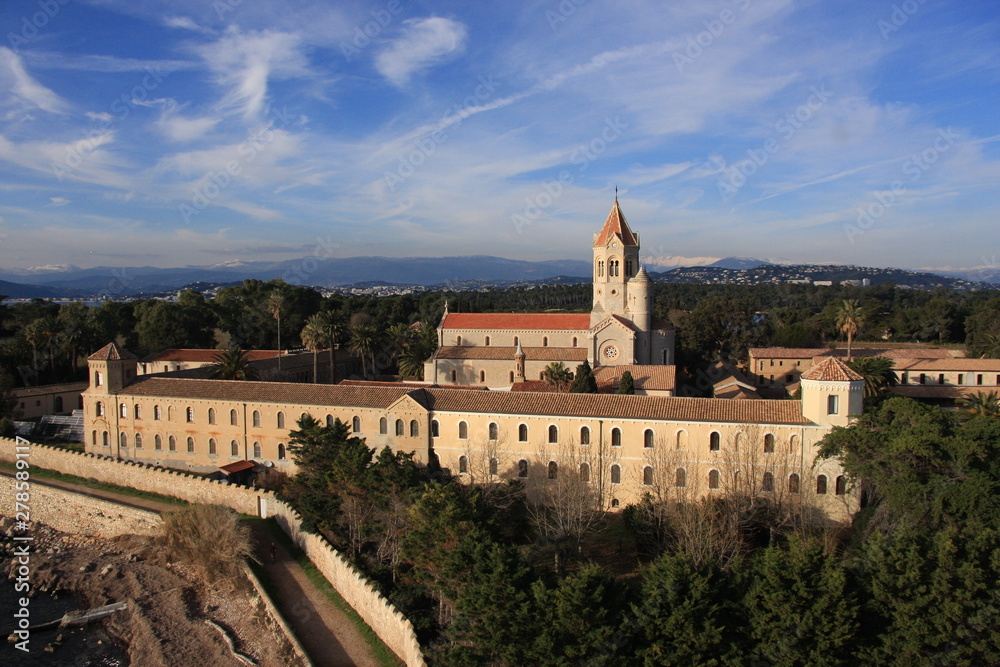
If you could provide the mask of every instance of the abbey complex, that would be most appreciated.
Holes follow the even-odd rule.
[[[608,508],[623,507],[649,493],[660,499],[690,499],[739,488],[810,508],[817,522],[846,522],[858,506],[837,460],[817,459],[817,444],[833,426],[842,426],[862,410],[863,379],[836,357],[825,357],[799,374],[800,399],[692,398],[674,396],[674,329],[653,316],[652,281],[639,262],[639,236],[630,229],[617,201],[593,242],[593,308],[588,313],[445,313],[438,327],[438,349],[425,364],[424,383],[346,381],[336,385],[207,379],[189,371],[139,374],[136,357],[112,342],[89,357],[89,386],[84,393],[86,452],[197,472],[236,471],[256,465],[296,473],[288,448],[289,433],[303,413],[329,424],[338,418],[374,447],[413,452],[418,463],[439,466],[470,483],[519,478],[535,494],[568,479],[595,486]],[[558,360],[572,370],[587,360],[600,384],[614,383],[627,370],[635,380],[636,395],[557,393],[540,382],[546,366]]]

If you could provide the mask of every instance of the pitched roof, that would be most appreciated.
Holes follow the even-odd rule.
[[[829,356],[846,357],[847,353],[846,348],[801,348],[767,347],[765,348],[751,348],[749,352],[750,356],[756,359],[806,359]],[[864,348],[854,347],[851,354],[856,357],[867,356],[883,356],[895,359],[949,359],[954,358],[947,349],[939,348]]]
[[[784,400],[768,400],[738,401],[719,399],[603,394],[576,394],[490,391],[480,392],[432,389],[421,390],[427,394],[429,408],[438,411],[523,415],[545,415],[579,417],[719,422],[778,424],[811,424],[801,415],[801,402]]]
[[[413,382],[391,381],[359,380],[346,379],[338,383],[338,386],[345,386],[362,387],[366,386],[375,387],[404,387],[409,389],[413,389],[429,387],[448,389],[462,388],[463,389],[486,390],[488,387],[473,385],[440,385],[431,383]]]
[[[910,359],[898,360],[893,369],[897,371],[905,370],[910,371],[914,370],[943,371],[973,372],[978,371],[1000,373],[1000,359],[954,358],[946,359]]]
[[[477,346],[447,346],[437,349],[436,358],[443,359],[509,360],[513,363],[516,351],[515,347]],[[537,347],[524,347],[525,360],[542,361],[574,361],[581,362],[587,358],[587,348]]]
[[[851,381],[858,381],[863,380],[863,377],[849,367],[842,361],[834,357],[828,357],[823,360],[812,367],[801,375],[801,380],[836,381],[842,382]]]
[[[160,352],[144,356],[140,361],[144,363],[150,363],[162,361],[178,361],[211,363],[215,361],[215,357],[226,350],[219,349],[167,349]],[[246,353],[250,361],[257,361],[277,357],[281,351],[273,350],[247,350]]]
[[[412,387],[352,386],[274,382],[200,379],[181,378],[152,375],[141,375],[120,393],[138,396],[157,396],[211,400],[224,400],[253,403],[265,403],[386,408],[401,396],[416,390]]]
[[[912,398],[958,399],[968,397],[980,392],[986,393],[998,391],[996,387],[969,385],[956,386],[952,385],[935,385],[896,385],[888,390],[893,393]]]
[[[135,355],[119,347],[114,341],[106,345],[99,350],[88,357],[88,360],[103,361],[111,361],[137,359]]]
[[[635,389],[640,390],[664,391],[675,389],[676,379],[676,367],[671,365],[646,365],[628,364],[630,365],[606,366],[599,366],[593,371],[597,384],[613,384],[616,388],[624,371],[630,372],[633,378]]]
[[[629,227],[625,218],[620,209],[617,197],[613,206],[601,230],[595,239],[594,246],[605,246],[615,233],[620,236],[624,244],[628,246],[637,246],[638,242]]]
[[[448,313],[440,325],[446,329],[478,329],[523,331],[534,330],[572,330],[585,331],[590,329],[590,313]]]

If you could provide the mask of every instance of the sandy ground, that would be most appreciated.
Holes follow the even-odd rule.
[[[263,605],[247,581],[239,579],[219,582],[210,589],[202,585],[182,566],[166,562],[152,539],[135,536],[105,539],[67,535],[37,524],[33,528],[35,552],[32,558],[32,586],[43,591],[65,591],[73,596],[82,608],[92,608],[113,602],[126,601],[129,607],[103,621],[105,630],[125,646],[132,664],[144,667],[173,667],[177,665],[209,665],[221,667],[241,667],[247,664],[234,655],[222,633],[206,621],[212,621],[226,631],[237,651],[260,665],[301,665],[284,636],[267,616]],[[0,572],[8,576],[13,568],[4,541]],[[10,536],[6,525],[2,536]]]

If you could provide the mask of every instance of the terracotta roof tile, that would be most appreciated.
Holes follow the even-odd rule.
[[[605,246],[615,233],[620,236],[624,244],[628,246],[636,246],[638,243],[627,223],[616,198],[615,202],[602,228],[594,242],[594,246]]]
[[[110,361],[121,360],[138,359],[135,355],[121,348],[116,343],[112,342],[103,347],[99,350],[88,357],[88,360],[103,361]]]
[[[446,329],[477,329],[527,331],[532,330],[570,330],[585,331],[590,329],[590,313],[449,313],[443,321],[441,326]]]
[[[150,363],[162,361],[181,361],[211,363],[215,361],[215,356],[225,351],[220,349],[166,349],[161,352],[144,356],[140,361],[146,363]],[[280,351],[275,350],[247,350],[248,360],[255,361],[277,357]]]
[[[441,359],[509,360],[513,363],[516,348],[512,347],[480,346],[448,346],[437,349],[436,358]],[[581,362],[587,358],[587,348],[537,347],[524,347],[525,359],[529,361],[572,361]]]
[[[550,415],[599,418],[623,418],[689,421],[778,424],[808,424],[812,422],[802,416],[800,401],[768,400],[736,401],[724,399],[689,398],[603,394],[574,394],[519,392],[469,392],[426,389],[430,408],[439,411],[524,415]]]
[[[802,380],[833,381],[856,381],[863,380],[863,377],[849,367],[842,361],[834,357],[828,357],[800,375]]]
[[[893,393],[912,398],[958,399],[970,396],[980,392],[988,393],[992,391],[996,392],[998,387],[978,386],[932,385],[897,385],[889,390]]]
[[[630,372],[633,377],[634,384],[636,389],[661,391],[674,390],[676,382],[676,367],[671,365],[637,365],[600,366],[593,371],[598,384],[612,384],[617,386],[622,374],[626,371]]]
[[[893,370],[900,371],[922,370],[939,372],[948,371],[966,372],[971,371],[995,372],[1000,374],[1000,359],[950,358],[948,359],[911,359],[897,360]]]

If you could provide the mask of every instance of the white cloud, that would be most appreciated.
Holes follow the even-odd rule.
[[[70,203],[70,200],[63,197],[49,197],[52,206],[57,207],[65,206]]]
[[[403,22],[404,26],[401,36],[391,41],[375,58],[376,69],[396,86],[403,86],[416,73],[447,61],[464,49],[467,33],[465,26],[457,21],[440,17],[431,17],[422,19],[411,19]]]
[[[64,113],[67,105],[56,93],[38,83],[27,73],[19,56],[6,47],[0,47],[0,99],[7,98],[13,98],[19,101],[21,106],[27,105],[31,107],[35,107],[51,113]],[[6,105],[0,104],[4,106],[10,106],[10,100]]]
[[[186,16],[172,16],[164,19],[163,24],[168,27],[202,33],[211,33],[211,31],[197,24],[194,20]]]

